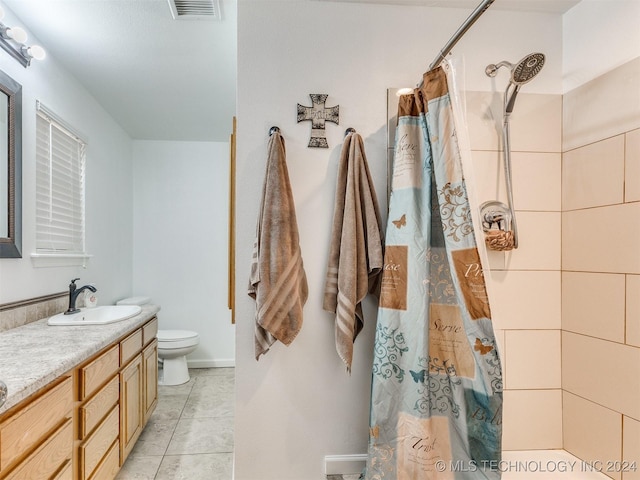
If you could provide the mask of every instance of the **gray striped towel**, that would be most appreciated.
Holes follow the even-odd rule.
[[[286,162],[286,156],[284,140],[280,133],[274,132],[269,139],[267,165],[252,261],[248,293],[256,302],[255,331],[255,355],[257,361],[277,340],[289,346],[301,329],[303,321],[303,308],[308,296],[307,282],[302,260],[294,204]]]
[[[323,309],[335,314],[335,339],[337,352],[350,373],[353,356],[353,344],[364,323],[361,303],[368,293],[378,294],[380,276],[383,266],[383,236],[377,198],[367,163],[362,137],[356,133],[350,133],[345,139],[341,154],[338,175],[330,249],[323,304]]]

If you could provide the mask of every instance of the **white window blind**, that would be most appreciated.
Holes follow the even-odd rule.
[[[37,107],[36,144],[36,254],[85,255],[85,217],[84,213],[85,156],[86,144],[82,139],[38,101]]]

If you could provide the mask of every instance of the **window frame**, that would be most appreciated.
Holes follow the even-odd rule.
[[[86,198],[85,194],[86,180],[86,157],[87,143],[78,131],[37,100],[36,106],[36,199],[35,252],[30,255],[35,266],[85,266],[90,256],[86,250]],[[48,128],[48,133],[41,128],[43,120]],[[46,147],[45,153],[42,152],[41,145]],[[47,214],[42,211],[50,211],[46,220]]]

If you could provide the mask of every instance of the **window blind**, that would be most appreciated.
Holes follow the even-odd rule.
[[[85,142],[38,102],[36,125],[36,253],[85,254],[84,192],[85,174]]]

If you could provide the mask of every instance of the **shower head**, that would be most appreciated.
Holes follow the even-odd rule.
[[[533,53],[526,56],[512,68],[511,75],[511,82],[518,85],[522,85],[533,79],[540,71],[544,65],[545,61],[545,56],[541,53]]]
[[[532,80],[540,71],[544,65],[545,61],[545,56],[541,53],[533,53],[526,56],[515,64],[505,61],[500,62],[496,64],[490,64],[485,69],[486,76],[495,77],[499,68],[506,66],[511,70],[511,78],[507,88],[507,93],[511,91],[511,95],[507,98],[505,94],[505,114],[509,114],[512,112],[516,97],[520,86]]]
[[[488,77],[495,77],[499,68],[505,66],[511,70],[511,83],[518,85],[525,84],[535,77],[540,71],[545,63],[545,56],[541,53],[533,53],[526,56],[517,63],[513,64],[507,61],[503,61],[496,64],[491,64],[486,67],[485,72]]]

